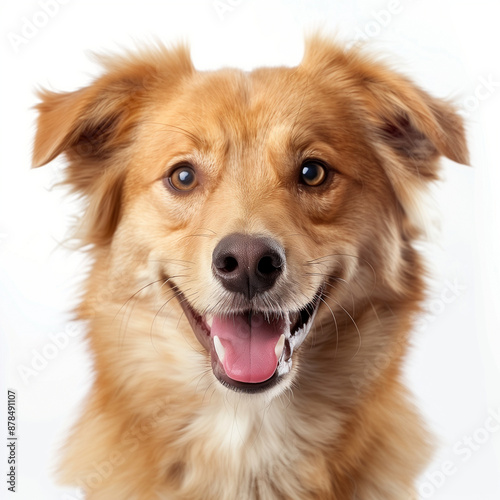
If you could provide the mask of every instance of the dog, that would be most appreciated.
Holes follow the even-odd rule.
[[[78,241],[88,250],[92,264],[76,316],[86,321],[95,374],[93,389],[62,453],[60,480],[81,486],[88,499],[257,500],[279,499],[402,500],[416,498],[416,479],[430,458],[433,442],[401,379],[402,364],[408,350],[410,334],[426,294],[426,269],[415,245],[426,227],[421,201],[430,183],[438,178],[440,156],[467,164],[468,155],[463,122],[451,103],[432,96],[358,46],[349,48],[318,34],[308,39],[303,59],[297,67],[260,68],[249,72],[232,69],[199,72],[193,67],[187,46],[159,47],[101,59],[105,70],[91,85],[67,94],[41,90],[32,164],[38,168],[64,153],[67,163],[65,182],[87,203],[77,230]]]

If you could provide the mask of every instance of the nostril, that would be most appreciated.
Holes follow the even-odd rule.
[[[281,269],[281,261],[278,257],[268,256],[263,256],[259,261],[257,267],[257,271],[262,275],[269,275]]]
[[[286,267],[286,259],[285,252],[282,246],[274,240],[268,237],[247,235],[238,233],[233,233],[222,238],[215,247],[212,254],[212,271],[215,277],[226,290],[243,294],[247,299],[251,299],[256,295],[271,289],[284,271]]]
[[[224,258],[222,267],[218,268],[222,271],[228,273],[232,272],[237,269],[238,265],[238,262],[234,257],[228,256]]]

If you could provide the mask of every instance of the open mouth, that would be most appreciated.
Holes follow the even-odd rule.
[[[250,310],[222,316],[201,315],[194,310],[179,291],[179,300],[197,338],[210,354],[213,373],[222,384],[233,390],[251,393],[261,392],[275,385],[291,370],[293,353],[303,342],[310,330],[320,303],[321,288],[311,301],[303,308],[297,311],[285,311],[279,315],[256,310]]]

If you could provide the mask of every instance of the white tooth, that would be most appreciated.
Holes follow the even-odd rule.
[[[286,335],[282,334],[279,339],[275,347],[275,353],[278,360],[279,360],[283,351],[284,346],[285,342],[285,336]]]
[[[225,349],[222,344],[218,336],[214,336],[213,338],[214,344],[215,349],[221,363],[223,363],[225,355]]]
[[[207,325],[210,329],[212,328],[213,320],[213,315],[208,315],[205,317],[205,321]]]

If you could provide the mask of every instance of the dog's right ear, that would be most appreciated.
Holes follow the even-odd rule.
[[[33,167],[43,166],[62,153],[66,153],[70,160],[80,159],[90,163],[106,159],[119,144],[125,137],[123,133],[126,128],[132,111],[129,106],[133,93],[126,85],[122,85],[122,94],[117,87],[121,84],[115,82],[112,88],[96,83],[86,88],[74,92],[64,93],[58,93],[47,91],[42,91],[38,94],[42,102],[36,106],[39,112],[33,155]],[[87,165],[81,168],[91,168]]]
[[[148,53],[139,51],[134,55],[128,55],[120,57],[102,56],[98,59],[107,70],[106,74],[87,87],[74,92],[60,93],[41,90],[38,94],[41,101],[36,107],[39,112],[33,155],[33,167],[43,166],[63,152],[72,160],[80,157],[89,161],[99,161],[105,159],[128,138],[127,134],[133,126],[135,115],[141,106],[145,91],[160,81],[167,87],[175,80],[182,76],[190,73],[194,70],[187,47],[182,45],[172,50],[168,50],[161,46]]]
[[[41,102],[36,106],[39,114],[33,153],[33,167],[43,166],[64,152],[68,161],[65,183],[70,185],[73,191],[87,198],[88,207],[83,220],[86,235],[81,237],[84,243],[104,244],[109,241],[119,220],[119,210],[125,171],[127,155],[120,155],[132,141],[134,132],[151,95],[155,88],[174,89],[177,81],[194,71],[188,50],[184,45],[168,51],[162,46],[155,50],[122,57],[101,57],[101,63],[108,71],[88,87],[70,93],[59,93],[47,91],[38,92]]]

